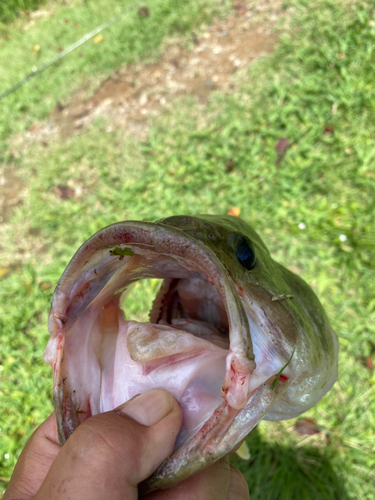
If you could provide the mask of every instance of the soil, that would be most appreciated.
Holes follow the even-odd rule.
[[[2,174],[0,173],[0,224],[6,221],[10,215],[13,207],[19,204],[24,193],[23,193],[25,186],[25,182],[18,177],[15,173],[14,169],[10,169]]]
[[[16,157],[22,156],[30,145],[38,141],[44,146],[48,146],[50,141],[63,140],[79,133],[94,120],[99,117],[106,118],[108,132],[119,127],[124,128],[141,140],[147,136],[150,120],[175,106],[177,97],[188,95],[195,96],[198,102],[204,105],[214,91],[229,92],[247,75],[249,65],[255,60],[271,52],[274,48],[280,33],[279,21],[281,16],[288,18],[289,11],[282,10],[281,0],[263,0],[265,1],[233,2],[233,11],[226,19],[216,20],[198,35],[193,35],[188,49],[186,39],[170,39],[163,49],[162,54],[155,62],[133,64],[119,70],[103,82],[98,82],[96,90],[91,97],[87,97],[87,86],[73,93],[67,103],[58,105],[47,120],[32,125],[29,130],[11,139],[9,143],[10,152]],[[21,182],[11,169],[0,176],[0,223],[6,220],[12,206],[18,203],[21,198]]]
[[[197,36],[192,36],[190,48],[186,48],[186,39],[169,40],[161,55],[155,62],[133,64],[119,70],[103,82],[99,82],[93,96],[87,98],[87,87],[74,92],[66,105],[59,104],[46,122],[34,125],[22,136],[25,142],[38,140],[47,145],[50,138],[59,134],[61,141],[76,134],[98,117],[107,117],[110,128],[124,127],[141,139],[146,136],[150,118],[156,117],[174,106],[176,97],[187,95],[195,95],[200,103],[206,103],[213,91],[230,91],[233,87],[233,75],[246,74],[249,66],[253,61],[271,52],[274,48],[280,32],[277,25],[281,15],[285,16],[287,12],[281,9],[281,0],[266,0],[262,2],[233,2],[233,13],[223,20],[216,20]]]

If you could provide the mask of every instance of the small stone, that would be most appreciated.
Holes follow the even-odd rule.
[[[148,101],[148,97],[147,92],[146,94],[145,92],[141,94],[139,101],[140,106],[142,106],[146,105]]]

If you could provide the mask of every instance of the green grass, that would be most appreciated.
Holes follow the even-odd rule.
[[[255,227],[277,260],[304,277],[314,288],[327,311],[340,342],[339,380],[329,394],[306,414],[325,430],[304,442],[292,429],[296,420],[279,423],[262,422],[248,438],[251,457],[247,462],[234,458],[248,480],[252,500],[374,499],[375,461],[375,373],[367,368],[364,360],[375,353],[375,202],[375,95],[372,81],[375,64],[375,13],[371,2],[293,1],[293,20],[273,54],[256,62],[231,93],[213,93],[208,104],[199,104],[193,97],[177,99],[174,109],[152,123],[147,139],[141,143],[121,128],[107,133],[108,119],[99,119],[80,134],[63,142],[51,142],[47,148],[36,143],[4,165],[13,165],[28,187],[21,204],[14,209],[11,218],[0,227],[0,259],[9,272],[0,282],[0,325],[2,344],[0,354],[0,477],[8,479],[17,457],[33,428],[51,412],[51,371],[40,359],[48,337],[46,321],[53,288],[73,253],[83,241],[100,228],[117,220],[136,219],[154,220],[171,214],[226,213],[233,205],[241,208],[241,217]],[[139,285],[127,302],[135,317],[144,317],[155,282],[149,288]],[[61,91],[59,77],[45,89],[48,103],[32,111],[33,120],[44,115]],[[289,137],[291,145],[280,165],[276,165],[275,143],[282,137]],[[61,201],[52,188],[63,185],[79,188],[75,196]],[[6,133],[26,128],[24,111],[18,111],[23,120]],[[86,72],[82,66],[75,82]],[[135,58],[147,53],[139,50]]]
[[[8,23],[12,21],[19,16],[23,14],[25,15],[24,12],[34,10],[45,3],[46,3],[46,0],[2,0],[0,7],[0,27],[2,23]]]
[[[18,23],[10,25],[0,39],[0,94],[32,72],[32,68],[39,68],[59,54],[58,50],[65,49],[104,22],[123,11],[127,7],[133,7],[129,13],[102,32],[103,40],[99,43],[94,43],[92,39],[0,102],[0,141],[6,139],[11,133],[29,128],[34,122],[47,116],[58,102],[63,102],[72,92],[83,84],[90,86],[110,73],[114,68],[142,59],[155,57],[159,53],[161,45],[166,36],[178,33],[185,33],[210,19],[217,13],[227,11],[228,0],[196,0],[189,2],[182,0],[151,0],[147,3],[150,13],[149,17],[138,15],[138,4],[133,0],[97,0],[91,3],[82,0],[60,6],[52,3],[48,11],[49,15],[38,20],[35,25],[27,29],[27,35]],[[34,46],[39,46],[39,51],[35,51]],[[2,151],[0,158],[6,154]]]

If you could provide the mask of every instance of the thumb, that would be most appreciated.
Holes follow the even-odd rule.
[[[111,500],[138,500],[137,485],[146,478],[172,453],[176,437],[181,426],[182,414],[179,405],[169,392],[161,389],[155,389],[136,397],[112,411],[91,417],[78,427],[63,447],[50,469],[37,495],[34,500],[60,499],[95,500],[111,498]]]

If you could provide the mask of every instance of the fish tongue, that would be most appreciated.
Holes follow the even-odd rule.
[[[184,356],[185,355],[199,354],[205,351],[210,350],[215,346],[208,341],[192,334],[187,331],[163,324],[158,324],[129,322],[128,327],[127,342],[127,346],[130,356],[133,361],[144,363],[150,361],[178,355]]]

